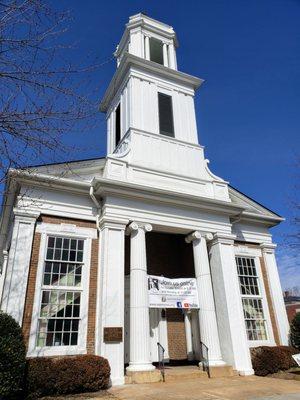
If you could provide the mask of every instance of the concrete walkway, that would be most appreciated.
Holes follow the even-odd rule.
[[[300,382],[295,381],[271,378],[265,378],[253,376],[247,377],[238,377],[204,379],[183,380],[175,382],[158,383],[131,385],[120,386],[111,388],[108,392],[114,398],[120,400],[300,400]]]

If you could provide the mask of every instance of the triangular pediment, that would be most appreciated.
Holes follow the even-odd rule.
[[[232,202],[233,203],[244,208],[246,213],[257,214],[257,215],[269,217],[274,218],[281,218],[279,215],[265,207],[256,201],[231,186],[228,187],[229,191],[229,196]]]
[[[96,177],[101,177],[103,174],[103,170],[105,163],[105,158],[98,158],[96,159],[92,159],[51,164],[40,165],[36,166],[32,166],[25,169],[28,173],[31,173],[33,178],[35,174],[49,176],[49,177],[66,178],[71,179],[77,181],[92,181]]]

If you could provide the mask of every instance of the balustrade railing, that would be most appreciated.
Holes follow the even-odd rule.
[[[201,348],[201,360],[200,360],[202,364],[203,371],[207,372],[208,377],[210,378],[209,358],[208,354],[209,350],[207,346],[202,342],[200,342]]]
[[[163,346],[158,342],[157,341],[158,351],[158,369],[160,370],[162,377],[164,383],[165,381],[165,371],[164,356],[165,350]]]

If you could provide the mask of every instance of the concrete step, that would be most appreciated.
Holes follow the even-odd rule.
[[[171,366],[165,365],[165,382],[174,382],[180,380],[209,379],[207,373],[197,366],[193,365],[179,366]],[[132,384],[145,383],[158,382],[162,381],[162,375],[160,369],[156,369],[152,371],[127,372],[125,378],[125,383],[127,384],[134,383]],[[236,371],[231,368],[233,367],[226,365],[222,366],[210,366],[210,377],[213,378],[227,377],[234,376],[238,375]]]
[[[195,379],[208,379],[207,373],[203,371],[197,366],[186,366],[170,367],[166,366],[165,369],[165,381],[168,382],[177,381],[178,379],[182,380]]]

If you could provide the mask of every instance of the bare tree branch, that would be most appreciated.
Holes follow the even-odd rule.
[[[4,179],[8,167],[21,168],[37,161],[40,163],[44,156],[49,160],[49,154],[55,155],[68,152],[69,148],[63,144],[62,138],[67,134],[76,130],[85,131],[96,123],[98,117],[97,104],[93,93],[88,93],[90,74],[98,71],[101,66],[113,60],[112,55],[102,63],[75,65],[67,59],[68,50],[72,50],[72,46],[64,43],[64,36],[71,21],[71,16],[68,11],[58,12],[53,9],[43,0],[9,0],[0,2],[0,182]]]

